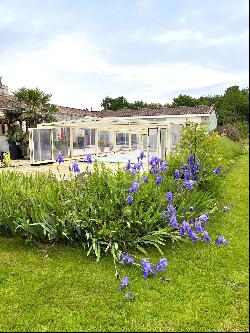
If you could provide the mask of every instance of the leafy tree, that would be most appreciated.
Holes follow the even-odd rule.
[[[239,121],[244,121],[249,122],[249,88],[240,90],[238,85],[227,88],[222,98],[222,100],[218,108],[218,120],[219,124],[229,123],[233,123]]]
[[[194,98],[188,95],[184,95],[180,94],[179,96],[173,99],[172,105],[173,107],[184,106],[188,106],[192,107],[196,105],[197,105],[198,101]]]
[[[108,96],[102,100],[101,106],[105,109],[103,110],[110,110],[115,111],[120,109],[127,108],[129,105],[125,97],[121,96],[116,98],[112,98]]]
[[[53,104],[50,103],[51,95],[45,93],[38,88],[34,89],[28,89],[24,87],[17,90],[14,94],[18,102],[15,108],[10,110],[4,110],[4,116],[5,122],[8,126],[8,138],[9,142],[18,142],[26,146],[28,145],[28,127],[35,127],[39,123],[46,122],[50,122],[55,120],[55,112],[57,111],[57,107]],[[24,127],[27,130],[23,130]]]
[[[51,95],[45,93],[38,88],[34,89],[30,89],[23,87],[14,92],[14,96],[15,96],[22,106],[21,108],[22,112],[22,117],[21,115],[22,120],[26,122],[26,132],[29,127],[35,127],[39,123],[46,122],[50,122],[55,120],[54,114],[57,110],[56,105],[50,103]]]

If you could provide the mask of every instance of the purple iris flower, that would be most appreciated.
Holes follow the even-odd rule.
[[[197,242],[198,238],[195,232],[191,229],[190,228],[187,232],[189,237],[191,238],[192,242]]]
[[[127,202],[131,205],[134,203],[133,198],[132,194],[131,196],[130,194],[126,199]]]
[[[134,263],[134,261],[128,253],[124,253],[126,254],[122,254],[120,257],[120,258],[122,261],[122,265],[125,266],[126,266],[127,263],[130,263],[132,266]]]
[[[169,226],[174,228],[178,228],[179,226],[178,221],[177,223],[176,215],[172,215],[170,218]]]
[[[76,162],[72,162],[72,169],[75,173],[79,173],[80,171],[79,167],[77,162],[75,161]]]
[[[156,181],[156,185],[160,185],[162,181],[162,176],[160,175],[158,175]]]
[[[210,240],[210,236],[208,232],[206,231],[205,230],[202,234],[201,239],[205,241],[207,243],[209,243],[211,239]]]
[[[194,208],[193,207],[189,207],[189,210],[190,212],[194,212]]]
[[[191,180],[187,181],[186,180],[183,184],[183,188],[185,188],[189,190],[193,190],[194,188],[195,181]]]
[[[190,172],[186,171],[184,174],[184,179],[186,183],[189,179],[191,175]]]
[[[174,172],[174,175],[175,179],[179,179],[181,176],[180,172],[177,168]]]
[[[162,259],[161,259],[159,264],[157,265],[156,266],[158,271],[161,271],[166,268],[168,263],[168,259],[164,258]]]
[[[224,237],[223,236],[220,236],[216,239],[215,243],[218,245],[223,245],[221,244],[226,245],[229,243],[224,239]]]
[[[188,164],[190,165],[194,164],[195,160],[195,158],[194,154],[191,154],[188,159]]]
[[[146,156],[144,152],[145,151],[141,151],[139,157],[138,158],[142,160],[144,158],[146,158]]]
[[[176,214],[176,209],[171,205],[167,205],[167,209],[170,213],[175,214]]]
[[[204,229],[199,222],[195,222],[195,228],[197,232],[203,232],[204,230]]]
[[[133,293],[131,292],[127,292],[125,295],[125,297],[132,297],[133,295]]]
[[[163,216],[167,218],[170,218],[172,216],[168,213],[170,212],[163,211],[162,213],[162,217]]]
[[[208,216],[205,212],[204,214],[202,214],[199,218],[202,224],[205,226],[208,218]]]
[[[126,166],[125,167],[126,172],[127,171],[131,169],[131,163],[129,159],[128,162]]]
[[[118,288],[120,290],[124,287],[128,287],[130,285],[130,281],[127,276],[126,277],[122,279],[120,284]]]
[[[143,162],[142,161],[138,163],[135,163],[133,167],[131,168],[134,170],[138,170],[139,171],[142,167],[144,170],[143,166]]]
[[[217,167],[213,172],[213,174],[222,174],[221,169],[221,167]]]
[[[151,171],[153,174],[157,174],[158,172],[157,167],[156,166],[152,166]]]
[[[130,193],[135,193],[133,192],[139,191],[139,186],[140,186],[138,182],[134,182],[131,187],[130,189]]]
[[[183,222],[180,227],[180,233],[182,236],[186,233],[184,232],[188,232],[191,228],[188,222],[184,220],[183,221]]]
[[[63,157],[60,150],[58,153],[58,155],[56,161],[56,162],[60,163],[59,164],[64,162],[64,161]]]
[[[90,164],[94,163],[93,162],[91,154],[87,154],[86,157],[86,162]]]
[[[146,279],[149,275],[150,273],[154,275],[156,275],[156,271],[153,268],[153,264],[152,264],[144,259],[142,259],[141,262],[143,266],[142,267],[143,273],[144,271],[143,278]]]
[[[167,196],[166,199],[169,203],[170,202],[173,200],[173,195],[171,191],[170,191],[166,193]]]
[[[168,163],[164,162],[160,167],[160,169],[158,170],[162,171],[167,170],[168,167]]]
[[[148,180],[146,176],[143,176],[142,178],[142,182],[147,183],[148,183]]]

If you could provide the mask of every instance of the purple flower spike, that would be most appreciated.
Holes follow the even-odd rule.
[[[221,167],[217,167],[213,172],[213,174],[222,174],[221,169]]]
[[[170,191],[166,193],[167,196],[166,199],[169,203],[170,202],[173,200],[173,195],[171,191]]]
[[[120,284],[118,288],[120,290],[124,287],[128,287],[130,285],[130,281],[127,276],[126,277],[122,279]]]
[[[142,182],[147,183],[148,183],[148,180],[146,176],[143,176],[142,178]]]
[[[62,157],[61,151],[59,151],[56,161],[56,162],[60,163],[59,164],[64,162],[63,155]]]
[[[211,241],[209,233],[206,231],[205,231],[202,233],[201,240],[203,240],[207,243],[211,243],[209,242]]]
[[[77,161],[76,161],[72,163],[72,169],[75,173],[79,173],[80,171]]]
[[[86,157],[86,162],[90,164],[94,163],[93,162],[91,154],[87,154]]]
[[[134,182],[131,187],[130,189],[130,193],[135,193],[133,192],[139,191],[139,186],[140,186],[138,182]]]
[[[179,179],[181,176],[180,172],[177,168],[174,172],[174,175],[175,179]]]
[[[215,243],[218,245],[227,245],[228,243],[224,238],[223,236],[219,236],[216,240]]]
[[[161,271],[167,267],[168,259],[164,258],[162,259],[161,259],[159,264],[157,265],[156,266],[158,271]]]
[[[160,175],[159,174],[156,180],[156,185],[160,185],[162,181],[162,176]]]
[[[144,158],[146,158],[146,156],[144,152],[145,151],[141,151],[139,157],[138,158],[142,160]]]
[[[127,202],[131,205],[134,203],[133,198],[132,194],[131,196],[130,194],[126,199]]]

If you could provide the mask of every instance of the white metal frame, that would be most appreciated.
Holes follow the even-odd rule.
[[[171,124],[182,125],[188,121],[198,123],[202,121],[202,115],[186,115],[184,116],[169,116],[143,117],[143,119],[137,117],[129,118],[122,118],[114,117],[110,118],[86,117],[77,120],[63,121],[39,124],[37,125],[37,129],[53,129],[62,127],[66,127],[70,128],[70,157],[73,158],[73,128],[82,128],[95,129],[95,155],[98,156],[99,152],[98,139],[100,131],[109,131],[112,133],[113,153],[117,152],[116,139],[116,133],[129,133],[129,150],[131,150],[131,134],[139,134],[141,143],[139,145],[141,149],[142,143],[141,136],[147,134],[147,146],[149,145],[148,128],[157,128],[157,147],[156,151],[159,157],[160,155],[160,128],[166,128],[166,150],[168,154],[171,150]],[[33,129],[30,129],[30,158],[31,164],[38,164],[51,162],[55,162],[55,156],[52,155],[53,160],[45,161],[34,161]],[[53,136],[51,133],[52,141],[52,153],[53,151]],[[149,147],[147,147],[147,157],[149,156]]]

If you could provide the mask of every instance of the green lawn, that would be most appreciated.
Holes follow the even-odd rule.
[[[134,300],[127,299],[117,288],[119,281],[115,279],[112,259],[106,258],[97,263],[86,257],[86,253],[82,250],[60,246],[48,246],[13,238],[0,237],[0,331],[166,331],[178,332],[182,331],[209,332],[215,331],[244,332],[248,331],[248,273],[249,261],[248,232],[249,228],[248,191],[249,182],[248,165],[248,155],[242,155],[232,167],[223,183],[220,207],[235,202],[235,207],[210,221],[208,229],[212,236],[224,235],[229,245],[220,247],[203,243],[195,244],[190,243],[170,244],[165,247],[165,255],[169,260],[168,275],[170,282],[164,283],[156,277],[143,281],[141,271],[126,268],[123,275],[128,274],[132,281],[131,290],[137,294]],[[161,256],[152,250],[153,261],[158,261]]]

